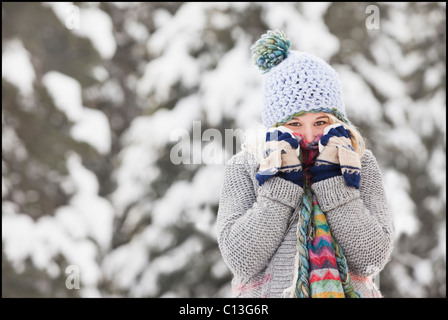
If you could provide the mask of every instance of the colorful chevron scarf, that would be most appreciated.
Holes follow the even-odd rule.
[[[354,290],[348,271],[346,259],[340,246],[331,234],[330,229],[325,216],[319,205],[316,197],[311,190],[312,179],[312,175],[309,170],[314,164],[318,155],[318,145],[321,135],[319,135],[312,143],[306,143],[303,138],[300,144],[301,152],[301,159],[304,181],[304,187],[305,193],[302,200],[303,205],[299,220],[298,245],[299,256],[297,265],[298,269],[298,275],[294,294],[296,297],[313,298],[356,298],[362,296]]]

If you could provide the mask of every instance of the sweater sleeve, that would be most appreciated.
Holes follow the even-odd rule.
[[[393,229],[391,216],[389,211],[380,170],[376,160],[370,150],[366,150],[361,162],[362,169],[360,186],[359,190],[353,187],[347,186],[342,176],[338,176],[312,184],[312,188],[322,209],[326,215],[332,234],[341,246],[347,259],[349,270],[354,273],[361,276],[369,276],[374,275],[381,271],[389,260],[393,247]]]
[[[224,260],[234,275],[247,279],[260,272],[265,268],[284,238],[294,210],[303,194],[303,190],[300,186],[279,177],[272,177],[261,186],[256,186],[250,176],[251,172],[250,167],[244,153],[239,153],[229,160],[226,166],[221,191],[217,221],[218,243]],[[257,196],[254,188],[259,188]]]

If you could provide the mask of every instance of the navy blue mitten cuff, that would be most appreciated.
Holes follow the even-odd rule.
[[[309,170],[313,175],[313,182],[317,182],[331,178],[336,176],[340,176],[342,175],[341,168],[339,164],[333,164],[331,165],[322,165],[316,166],[316,165],[310,168]]]
[[[289,171],[279,171],[277,175],[282,178],[286,180],[290,181],[302,187],[303,187],[303,174],[302,170],[293,170]]]

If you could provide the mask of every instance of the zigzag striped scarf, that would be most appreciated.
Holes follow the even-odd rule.
[[[352,285],[348,271],[346,259],[340,246],[331,234],[330,228],[327,222],[326,218],[319,205],[316,197],[311,190],[312,176],[309,170],[314,164],[318,154],[318,142],[321,137],[321,134],[313,142],[309,143],[304,142],[304,138],[300,144],[301,152],[301,160],[304,179],[304,187],[305,193],[302,200],[303,205],[299,220],[298,231],[298,275],[294,293],[296,297],[313,298],[356,298],[361,297],[359,293],[355,291]]]

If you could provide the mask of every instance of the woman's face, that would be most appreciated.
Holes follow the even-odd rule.
[[[294,118],[283,125],[293,131],[297,134],[302,136],[306,142],[312,142],[318,134],[323,134],[324,128],[331,124],[329,120],[330,120],[327,114],[323,112],[319,113],[314,113],[310,112],[302,116]]]

